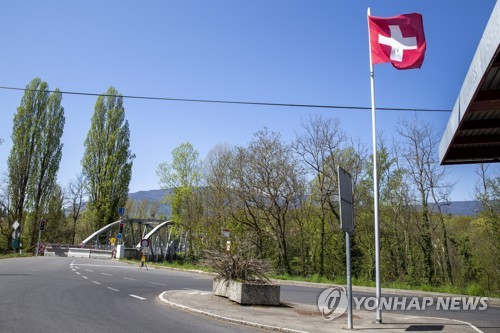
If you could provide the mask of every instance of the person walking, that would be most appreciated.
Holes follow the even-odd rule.
[[[148,269],[148,268],[146,264],[146,255],[143,253],[141,257],[140,266],[139,265],[139,270],[142,270],[143,267],[145,267],[147,271]]]

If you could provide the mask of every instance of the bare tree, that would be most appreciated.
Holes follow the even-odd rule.
[[[312,116],[307,121],[302,123],[303,134],[297,136],[293,144],[293,150],[300,158],[308,173],[314,177],[311,183],[310,196],[311,201],[317,203],[319,207],[317,211],[320,224],[319,273],[324,276],[324,268],[326,243],[332,233],[327,231],[326,226],[328,221],[338,231],[338,223],[332,223],[339,220],[339,213],[337,195],[338,191],[337,176],[337,166],[341,166],[349,170],[354,179],[354,184],[358,183],[364,164],[364,151],[361,146],[352,141],[341,128],[339,120]]]
[[[86,181],[84,175],[80,173],[74,179],[69,182],[66,188],[66,201],[70,208],[70,212],[69,216],[72,222],[72,244],[75,244],[76,232],[76,225],[80,218],[82,214],[84,208],[86,195]]]
[[[338,212],[332,202],[331,202],[336,194],[336,172],[334,166],[336,153],[345,139],[345,135],[340,128],[338,119],[332,120],[319,117],[309,118],[308,122],[302,122],[302,128],[305,133],[297,137],[293,145],[295,153],[299,155],[307,170],[315,176],[311,192],[311,199],[319,204],[320,233],[319,262],[319,274],[324,276],[325,249],[325,245],[327,237],[326,224],[331,212],[338,221],[339,216]]]
[[[403,140],[400,143],[401,155],[405,162],[406,173],[418,194],[421,215],[418,227],[420,234],[418,241],[424,255],[424,265],[425,275],[429,283],[434,283],[436,271],[435,262],[433,258],[433,245],[440,241],[442,242],[442,249],[445,275],[451,282],[452,278],[447,230],[445,225],[441,207],[449,202],[448,197],[453,185],[446,182],[446,168],[439,165],[437,154],[439,139],[431,125],[416,117],[410,121],[402,121],[398,131]],[[434,207],[437,211],[438,225],[433,224],[433,215]],[[440,227],[442,239],[436,238],[434,229]]]
[[[269,230],[277,245],[278,259],[278,267],[288,273],[291,273],[289,258],[287,238],[287,232],[293,219],[289,215],[290,211],[297,207],[299,197],[304,194],[299,190],[303,187],[303,173],[300,169],[300,165],[294,157],[290,146],[285,144],[277,133],[265,129],[256,132],[247,149],[238,149],[239,160],[244,163],[239,163],[235,173],[240,195],[246,210],[255,219],[260,220],[259,226]]]
[[[221,229],[230,227],[232,210],[232,205],[230,204],[233,200],[231,195],[232,191],[231,187],[230,166],[232,159],[232,153],[230,147],[223,145],[219,145],[210,151],[205,161],[203,170],[205,183],[204,199],[205,207],[205,225],[207,232],[207,237],[206,241],[209,248],[215,246],[216,250],[224,247],[224,241],[221,234]]]

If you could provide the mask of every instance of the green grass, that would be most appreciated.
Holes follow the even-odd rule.
[[[21,255],[17,253],[9,253],[5,254],[0,254],[0,259],[15,258],[25,257],[29,257],[34,256],[31,253],[27,254],[21,254]]]
[[[486,291],[477,284],[471,284],[465,287],[460,287],[447,284],[447,285],[434,286],[427,284],[413,284],[401,282],[382,283],[383,288],[406,290],[434,292],[452,294],[459,294],[475,296],[500,297],[500,293],[495,293],[490,291]],[[281,280],[286,280],[319,283],[335,285],[345,285],[346,281],[344,278],[331,279],[317,274],[313,274],[308,277],[284,274],[271,274],[270,278]],[[152,263],[147,263],[151,267],[167,267],[179,269],[196,270],[207,272],[212,272],[211,268],[198,264],[194,264],[187,262],[182,262],[172,261],[174,262]],[[375,282],[363,279],[359,279],[353,278],[352,285],[356,286],[375,287]],[[139,260],[128,261],[130,262],[139,265]]]
[[[161,262],[157,263],[153,262],[147,262],[148,267],[162,267],[179,269],[192,270],[197,270],[207,272],[211,272],[210,268],[208,267],[197,264],[193,264],[188,262],[183,262],[174,261],[170,262]],[[140,264],[140,260],[133,259],[131,260],[123,260],[130,263],[138,265]]]
[[[484,290],[479,284],[471,284],[465,287],[460,287],[448,284],[437,286],[432,286],[428,284],[412,284],[401,282],[391,282],[389,283],[383,283],[382,288],[419,291],[424,291],[451,294],[459,294],[475,296],[500,297],[500,293],[493,292]],[[330,279],[326,277],[315,274],[306,277],[298,276],[292,276],[285,274],[275,274],[270,276],[275,279],[320,283],[336,285],[346,285],[346,279]],[[362,279],[357,279],[353,278],[352,285],[356,286],[375,287],[375,282]]]

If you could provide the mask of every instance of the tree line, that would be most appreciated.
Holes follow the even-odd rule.
[[[7,178],[3,181],[0,196],[0,250],[7,251],[12,247],[30,252],[37,246],[41,218],[48,220],[43,235],[43,242],[73,244],[83,236],[117,219],[117,209],[126,203],[134,156],[130,150],[130,132],[123,105],[123,99],[114,87],[110,87],[105,94],[98,97],[95,105],[90,128],[84,143],[85,151],[81,161],[82,170],[64,187],[57,183],[57,175],[62,155],[63,144],[61,140],[64,129],[65,120],[62,96],[58,88],[51,93],[48,84],[37,77],[27,85],[13,121],[12,146],[8,159]],[[19,245],[12,246],[13,235],[11,226],[15,220],[20,224]]]
[[[339,221],[337,165],[349,171],[353,179],[355,230],[352,240],[352,273],[354,278],[365,282],[374,280],[373,163],[370,153],[360,142],[343,130],[339,119],[311,116],[304,120],[295,138],[288,143],[277,133],[265,128],[257,131],[247,145],[235,146],[219,145],[213,148],[202,162],[193,144],[186,142],[173,149],[170,161],[159,164],[157,174],[161,187],[169,190],[167,200],[171,208],[171,219],[177,222],[189,244],[183,259],[199,261],[206,251],[224,251],[227,239],[222,233],[223,228],[229,230],[232,247],[251,244],[252,256],[267,260],[278,274],[326,277],[339,280],[345,276],[345,239]],[[7,172],[0,194],[0,251],[9,251],[12,239],[12,223],[17,220],[21,225],[21,241],[26,252],[35,248],[40,218],[49,220],[43,235],[44,242],[77,244],[92,232],[117,219],[117,207],[126,207],[130,217],[148,218],[159,217],[159,203],[126,201],[134,156],[130,150],[130,133],[121,95],[112,87],[97,99],[86,139],[81,171],[65,187],[57,183],[57,174],[62,154],[62,135],[65,121],[61,94],[57,89],[50,94],[47,83],[35,78],[27,86],[13,121],[12,143]],[[446,179],[448,172],[437,160],[437,147],[440,136],[430,124],[415,118],[399,122],[394,138],[379,137],[377,151],[382,281],[414,285],[433,285],[446,284],[471,288],[475,292],[499,294],[500,178],[495,164],[477,165],[475,195],[483,209],[474,216],[449,216],[444,211],[454,185]]]
[[[172,162],[159,164],[157,174],[164,189],[173,189],[167,197],[172,210],[172,219],[182,225],[190,245],[185,258],[196,261],[203,257],[204,251],[225,251],[226,240],[221,230],[230,230],[232,246],[251,243],[255,257],[270,261],[276,272],[285,275],[324,276],[337,280],[345,278],[345,238],[339,222],[337,165],[349,171],[353,179],[355,230],[352,240],[352,273],[354,278],[364,282],[374,281],[374,254],[373,163],[369,152],[356,140],[343,130],[338,119],[313,116],[302,122],[301,130],[291,142],[285,142],[278,133],[265,129],[257,131],[248,145],[231,147],[222,145],[214,147],[202,163],[196,149],[187,141],[172,151]],[[483,210],[473,217],[454,217],[443,213],[453,186],[447,179],[447,168],[439,165],[437,158],[439,137],[430,124],[416,118],[399,123],[396,137],[390,142],[381,136],[378,141],[378,169],[382,281],[414,285],[447,285],[471,288],[471,292],[499,293],[500,181],[492,165],[479,165],[476,197],[482,204]]]

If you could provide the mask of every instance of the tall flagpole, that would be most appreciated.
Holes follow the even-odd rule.
[[[372,61],[371,45],[369,23],[368,21],[369,52],[370,64],[371,101],[372,119],[372,131],[373,153],[373,175],[374,207],[375,233],[375,254],[376,276],[375,275],[376,283],[376,297],[377,301],[376,318],[376,323],[382,323],[382,318],[380,302],[381,298],[380,271],[380,250],[379,227],[378,192],[377,154],[376,131],[376,116],[375,107],[374,84],[374,69]],[[371,15],[370,8],[367,9],[367,19]]]

